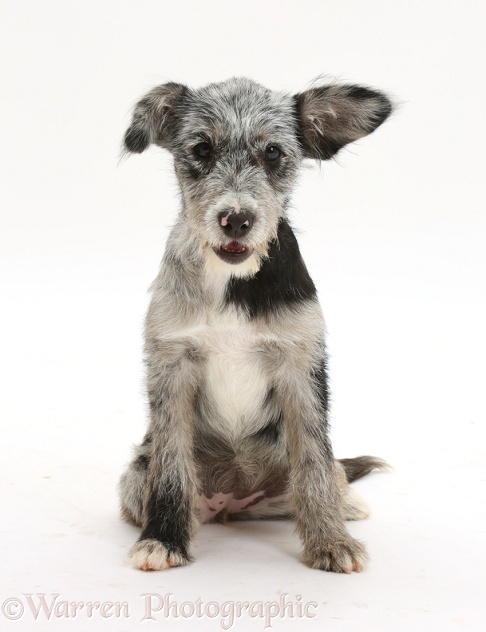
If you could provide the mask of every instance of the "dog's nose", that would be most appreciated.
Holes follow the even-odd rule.
[[[219,213],[218,218],[221,228],[226,235],[236,240],[246,235],[252,228],[254,217],[253,213],[246,211],[235,213],[228,210]]]

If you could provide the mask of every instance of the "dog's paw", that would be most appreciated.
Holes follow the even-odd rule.
[[[312,568],[334,572],[339,572],[349,574],[353,571],[357,572],[361,572],[368,558],[364,545],[350,537],[343,541],[338,541],[330,542],[313,550],[304,554],[304,562]]]
[[[130,555],[133,566],[142,570],[162,570],[187,564],[189,560],[187,556],[177,551],[169,551],[158,539],[144,539],[136,543],[130,551]]]

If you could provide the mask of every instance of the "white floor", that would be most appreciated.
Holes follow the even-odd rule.
[[[395,469],[389,473],[372,474],[354,485],[372,505],[372,516],[366,521],[350,524],[351,533],[367,543],[371,560],[364,573],[338,576],[308,569],[299,562],[299,543],[289,522],[204,525],[193,543],[195,562],[184,568],[148,574],[130,568],[126,554],[138,532],[117,518],[116,480],[129,457],[130,445],[141,438],[144,425],[141,360],[137,345],[145,298],[141,291],[138,296],[109,296],[105,301],[67,294],[61,299],[38,296],[30,310],[21,298],[22,309],[14,313],[3,348],[9,359],[2,381],[7,387],[2,400],[2,564],[1,568],[3,619],[19,617],[14,629],[29,630],[85,630],[91,620],[96,630],[138,630],[141,620],[152,615],[159,624],[175,630],[218,629],[226,623],[236,630],[265,630],[265,616],[276,616],[273,629],[291,630],[299,613],[303,615],[298,629],[364,630],[484,630],[485,477],[484,420],[480,415],[480,392],[467,391],[463,380],[474,357],[474,329],[462,331],[460,346],[451,342],[436,312],[432,330],[431,314],[390,351],[387,328],[372,321],[384,317],[385,304],[371,300],[360,315],[337,295],[328,322],[334,379],[334,443],[338,457],[372,452],[388,459]],[[65,610],[64,602],[105,602],[106,611]],[[48,621],[46,612],[35,613],[44,592],[47,606],[60,602]],[[398,329],[414,320],[393,305]],[[353,340],[359,330],[372,340],[355,345]],[[253,610],[238,615],[238,602],[249,602]],[[410,304],[410,312],[426,313],[426,304]],[[154,610],[165,598],[172,601],[171,609]],[[116,603],[121,604],[120,616],[116,618]]]
[[[141,629],[262,631],[266,629],[386,632],[478,632],[486,629],[486,404],[486,217],[484,201],[485,87],[482,81],[484,3],[296,2],[207,2],[198,14],[194,3],[130,2],[39,3],[5,0],[2,23],[2,114],[0,266],[0,424],[0,629],[33,632],[44,630],[132,632]],[[378,131],[318,170],[305,170],[291,211],[306,261],[317,286],[327,320],[333,397],[332,434],[336,456],[372,454],[386,458],[395,469],[359,480],[354,486],[371,503],[372,517],[348,528],[368,545],[371,561],[362,574],[336,575],[308,569],[299,562],[299,543],[289,522],[276,522],[204,526],[193,541],[194,562],[187,567],[149,574],[130,568],[127,553],[138,532],[118,519],[116,483],[145,427],[141,330],[148,297],[145,291],[155,274],[178,203],[169,157],[153,150],[117,164],[119,145],[133,101],[152,85],[170,79],[196,85],[245,74],[275,89],[299,90],[321,72],[388,89],[404,103],[400,111]]]

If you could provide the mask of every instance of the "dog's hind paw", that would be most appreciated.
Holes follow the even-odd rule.
[[[343,498],[343,516],[345,520],[361,520],[367,518],[370,513],[369,505],[367,503],[355,490],[348,486],[345,494]]]
[[[339,572],[349,574],[353,571],[360,573],[368,559],[364,545],[351,537],[345,541],[331,542],[326,544],[310,552],[305,553],[303,561],[312,568],[334,572]]]
[[[173,551],[166,548],[163,543],[156,539],[145,539],[137,542],[130,551],[130,555],[133,566],[142,570],[164,570],[172,567],[181,566],[187,564],[189,560],[187,556],[177,551]]]

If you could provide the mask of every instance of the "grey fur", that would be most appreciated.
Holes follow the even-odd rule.
[[[391,104],[383,93],[358,86],[322,86],[294,96],[269,90],[249,80],[236,78],[196,90],[172,83],[155,88],[138,103],[125,138],[125,150],[139,153],[153,143],[172,151],[183,202],[177,222],[170,235],[160,270],[152,286],[153,294],[145,325],[148,394],[151,414],[147,435],[120,482],[122,516],[142,529],[141,537],[132,550],[132,562],[141,569],[163,569],[190,561],[189,542],[198,523],[209,520],[294,517],[304,548],[304,560],[310,567],[340,572],[360,571],[367,557],[364,546],[349,536],[343,521],[367,516],[366,507],[348,486],[345,474],[351,479],[383,465],[372,457],[335,462],[328,434],[328,407],[324,323],[313,285],[303,264],[285,216],[303,157],[327,159],[347,143],[373,131],[390,114]],[[281,296],[271,282],[266,292],[262,288],[264,273],[284,248],[284,239],[294,259],[287,261],[297,281]],[[247,235],[237,244],[222,229],[228,218],[246,217],[249,212],[254,221]],[[236,266],[226,262],[221,252],[235,245],[245,251],[243,259],[232,255]]]
[[[350,459],[340,459],[339,462],[342,466],[346,474],[347,482],[352,482],[362,477],[375,470],[387,470],[390,466],[386,461],[372,456],[362,456]]]

